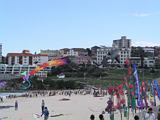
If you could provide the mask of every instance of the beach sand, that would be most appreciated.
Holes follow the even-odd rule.
[[[56,96],[46,97],[25,98],[6,99],[5,98],[4,103],[0,103],[1,106],[6,105],[10,105],[14,106],[15,100],[18,100],[19,107],[17,111],[16,112],[13,106],[13,108],[5,109],[1,109],[0,112],[0,118],[5,118],[2,120],[43,120],[43,117],[38,118],[36,119],[34,114],[42,115],[41,114],[41,102],[43,98],[45,102],[46,107],[47,106],[50,113],[50,116],[54,115],[63,114],[62,116],[54,117],[49,117],[49,119],[47,120],[87,120],[91,119],[89,118],[91,114],[94,114],[96,118],[95,120],[99,120],[98,117],[102,112],[106,108],[107,104],[108,97],[107,96],[103,97],[93,97],[93,95],[72,95],[71,97],[67,96],[57,95]],[[116,111],[115,114],[115,120],[121,120],[119,112],[120,111]],[[109,115],[107,114],[104,115],[105,119],[106,120],[110,120]],[[64,98],[66,98],[71,99],[68,101],[61,101],[59,100]],[[133,116],[134,115],[130,114],[130,120],[133,120]],[[125,120],[127,119],[123,117],[123,120]]]

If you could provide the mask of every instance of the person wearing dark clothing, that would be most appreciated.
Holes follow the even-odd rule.
[[[42,115],[41,116],[45,115],[44,116],[44,120],[48,120],[49,116],[49,112],[47,108],[48,107],[45,107]]]
[[[134,120],[139,120],[139,116],[137,115],[135,115]]]
[[[41,109],[42,111],[42,115],[45,107],[45,103],[44,100],[42,100]]]
[[[16,99],[15,104],[15,110],[18,110],[18,101]]]
[[[157,120],[160,120],[160,109],[159,107],[158,112]]]
[[[99,117],[100,120],[104,120],[104,118],[102,114],[100,114]]]
[[[90,120],[94,120],[95,118],[96,117],[92,114],[90,117]]]

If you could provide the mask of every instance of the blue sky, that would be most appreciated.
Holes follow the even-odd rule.
[[[3,53],[4,55],[9,52],[20,52],[24,49],[28,49],[32,52],[37,51],[37,52],[41,49],[56,49],[65,48],[82,47],[87,48],[96,45],[102,45],[111,46],[114,39],[118,39],[122,36],[125,35],[133,41],[133,45],[160,45],[160,7],[160,0],[0,0],[0,43],[3,43]]]

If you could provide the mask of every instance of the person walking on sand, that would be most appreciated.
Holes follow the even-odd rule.
[[[18,101],[16,99],[15,104],[15,110],[18,110]]]
[[[41,116],[45,115],[44,116],[44,120],[48,120],[49,116],[49,112],[47,108],[48,107],[45,107],[43,112]]]
[[[45,107],[45,103],[43,99],[41,105],[42,115]]]
[[[137,115],[135,115],[134,120],[139,120],[139,116]]]
[[[145,120],[156,120],[155,114],[153,113],[153,109],[151,107],[147,110],[149,111],[144,114],[144,116]]]
[[[99,120],[104,120],[104,118],[102,114],[99,115]]]
[[[96,117],[92,114],[90,117],[90,120],[94,120],[95,118]]]
[[[157,120],[160,120],[160,107],[158,110]]]

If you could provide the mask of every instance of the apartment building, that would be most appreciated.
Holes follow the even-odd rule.
[[[122,64],[122,65],[126,63],[124,62],[128,59],[130,59],[131,55],[131,49],[129,48],[123,48],[121,49],[120,50],[120,55],[119,53],[120,59],[120,64]]]
[[[65,57],[68,56],[87,56],[88,54],[87,50],[83,48],[73,48],[69,49],[67,48],[63,48],[65,49],[60,49],[60,52],[61,56]]]
[[[154,58],[152,58],[144,57],[144,62],[143,60],[144,66],[145,67],[154,67],[155,63],[156,62]],[[130,59],[132,64],[138,64],[136,65],[140,67],[141,65],[141,57],[131,57]]]
[[[118,49],[125,48],[131,48],[131,39],[127,39],[127,37],[126,36],[122,36],[121,39],[113,40],[113,42],[112,47],[115,48],[120,48]]]
[[[40,50],[40,54],[47,54],[48,56],[48,60],[50,60],[54,59],[58,57],[61,57],[60,52],[59,50],[53,50],[47,49],[49,50]]]
[[[112,47],[102,47],[98,49],[97,50],[97,64],[101,64],[104,58],[110,56],[107,54],[111,51]]]
[[[48,61],[48,55],[46,54],[33,54],[29,52],[31,51],[27,50],[23,50],[22,53],[8,53],[7,56],[7,64],[12,65],[17,64],[24,65],[28,65],[41,64]]]

